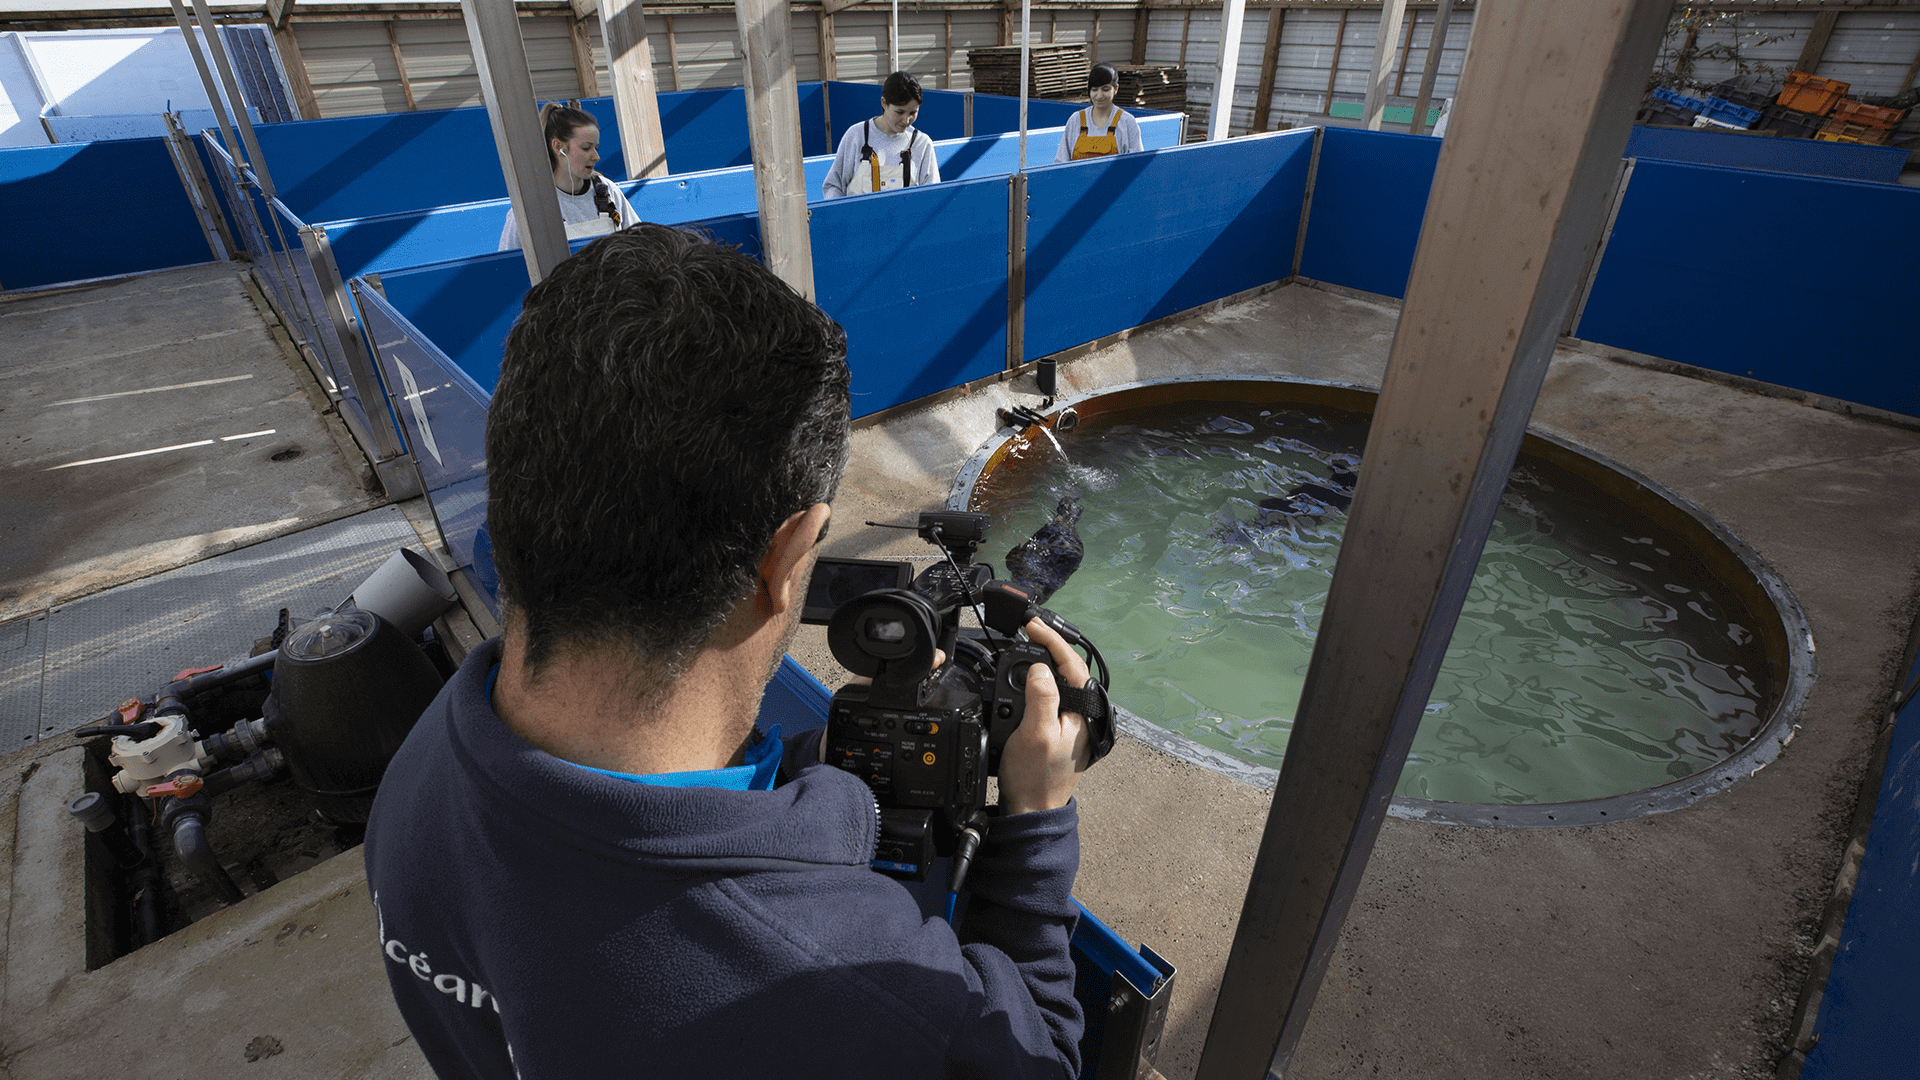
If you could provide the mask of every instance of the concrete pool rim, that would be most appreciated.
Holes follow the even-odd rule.
[[[1446,802],[1395,796],[1388,812],[1401,819],[1465,826],[1556,828],[1595,825],[1677,810],[1739,784],[1776,759],[1798,731],[1796,719],[1815,678],[1815,647],[1807,618],[1784,580],[1753,550],[1703,509],[1635,470],[1566,439],[1529,427],[1521,455],[1538,454],[1578,471],[1620,482],[1679,528],[1712,542],[1723,568],[1739,567],[1747,579],[1731,581],[1723,571],[1714,578],[1745,592],[1776,688],[1761,724],[1736,752],[1689,776],[1637,791],[1574,802],[1497,804]],[[1352,383],[1266,375],[1184,375],[1103,386],[1056,401],[1045,413],[1052,423],[1069,407],[1085,414],[1130,399],[1240,400],[1234,393],[1204,393],[1205,389],[1262,386],[1272,403],[1329,407],[1371,415],[1379,388]],[[1116,706],[1119,729],[1170,756],[1256,786],[1273,789],[1279,771],[1244,762],[1167,730]],[[975,485],[999,461],[1020,433],[1002,426],[973,452],[954,477],[947,503],[948,509],[967,509]]]

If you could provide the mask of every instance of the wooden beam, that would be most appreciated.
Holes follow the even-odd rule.
[[[822,0],[821,9],[826,14],[834,14],[863,1],[861,0]]]
[[[1089,66],[1100,63],[1099,49],[1101,28],[1101,10],[1096,8],[1094,12],[1094,18],[1091,41],[1089,47]]]
[[[1430,32],[1423,72],[1410,123],[1410,134],[1423,134],[1446,40],[1455,0],[1441,0],[1436,12],[1435,20]]]
[[[1917,53],[1915,59],[1909,66],[1901,82],[1899,89],[1896,93],[1904,93],[1914,85],[1916,76],[1920,74],[1920,53]]]
[[[954,76],[952,38],[952,12],[948,10],[944,14],[943,49],[944,55],[944,82],[942,88],[949,90],[953,89]]]
[[[1187,61],[1187,52],[1192,16],[1192,8],[1187,8],[1183,15],[1182,31],[1178,59],[1178,66],[1185,68]]]
[[[837,49],[834,14],[823,8],[818,17],[821,78],[824,82],[837,80]],[[832,135],[829,131],[829,144],[833,143]],[[678,89],[677,73],[675,89]],[[669,19],[669,27],[671,35],[671,23]]]
[[[275,28],[283,27],[287,16],[294,6],[295,0],[267,0],[266,10],[269,23]]]
[[[1276,4],[1268,4],[1269,17],[1263,51],[1261,70],[1253,116],[1252,131],[1256,133],[1268,130],[1271,110],[1271,99],[1276,78],[1277,58],[1281,42],[1287,8]]]
[[[676,30],[673,15],[667,15],[663,17],[665,24],[669,57],[669,71],[672,90],[676,92],[682,90],[680,65],[678,55]]]
[[[385,24],[389,44],[408,111],[417,111],[418,106],[411,88],[402,51],[397,36],[397,23],[389,19]]]
[[[1216,65],[1216,73],[1213,100],[1209,113],[1208,141],[1223,140],[1231,136],[1232,111],[1237,87],[1238,65],[1244,20],[1245,0],[1225,0]]]
[[[1362,120],[1367,129],[1378,131],[1381,125],[1388,95],[1387,91],[1392,72],[1394,52],[1399,40],[1400,24],[1405,13],[1406,0],[1385,0],[1382,6],[1363,107]]]
[[[803,297],[812,302],[815,295],[796,78],[791,43],[791,9],[788,0],[736,0],[736,15],[744,62],[748,119],[764,264]]]
[[[1150,19],[1148,6],[1143,3],[1136,9],[1134,32],[1131,57],[1134,64],[1145,64],[1148,41]]]
[[[575,20],[585,20],[598,13],[598,0],[569,0],[570,9]]]
[[[1331,58],[1323,114],[1330,116],[1340,56],[1344,41],[1344,32],[1347,24],[1348,10],[1342,9],[1336,31],[1336,38]]]
[[[272,29],[295,103],[302,119],[318,119],[321,115],[308,73],[304,64],[297,41],[290,27],[283,25]]]
[[[1814,74],[1825,52],[1838,17],[1839,13],[1831,9],[1823,9],[1817,14],[1808,39],[1795,65],[1795,69]]]
[[[570,35],[574,64],[581,97],[596,97],[601,95],[597,74],[593,60],[588,20],[592,18],[591,12],[586,16],[569,19]]]
[[[1393,96],[1403,96],[1403,85],[1410,59],[1412,42],[1419,18],[1419,11],[1413,10],[1408,13],[1406,30],[1402,47],[1400,62],[1393,91]]]
[[[668,167],[657,99],[655,78],[643,7],[640,0],[603,0],[600,12],[628,180],[667,175]]]

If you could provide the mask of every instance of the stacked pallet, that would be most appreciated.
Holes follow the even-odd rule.
[[[1119,86],[1115,101],[1124,106],[1178,112],[1186,109],[1186,73],[1184,68],[1170,65],[1130,64],[1114,65],[1119,74]]]
[[[1084,99],[1089,66],[1085,44],[1029,45],[1029,97]],[[968,51],[968,61],[972,76],[972,86],[978,92],[1016,97],[1020,92],[1020,47],[1016,46],[976,47]]]

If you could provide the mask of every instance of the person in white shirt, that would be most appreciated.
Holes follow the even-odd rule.
[[[638,222],[638,215],[617,186],[594,169],[599,156],[600,133],[594,118],[584,111],[552,101],[541,108],[540,116],[562,217],[569,240],[604,235]],[[517,217],[509,211],[497,250],[515,249],[520,246]]]
[[[939,168],[930,137],[911,126],[921,108],[922,94],[918,81],[904,71],[895,71],[882,84],[882,115],[847,128],[821,189],[826,199],[940,182]]]
[[[1118,72],[1112,65],[1101,63],[1093,66],[1088,77],[1089,108],[1079,111],[1068,118],[1054,159],[1055,163],[1136,152],[1144,149],[1140,127],[1136,119],[1113,103],[1118,87]]]

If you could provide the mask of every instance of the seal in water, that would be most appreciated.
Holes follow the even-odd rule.
[[[1335,470],[1326,485],[1310,482],[1295,485],[1286,495],[1266,498],[1258,504],[1262,510],[1291,515],[1319,515],[1327,510],[1346,511],[1351,506],[1357,474],[1343,470]]]
[[[1031,595],[1034,605],[1042,604],[1067,581],[1080,565],[1084,554],[1084,546],[1074,527],[1082,513],[1077,496],[1067,496],[1060,499],[1053,517],[1022,544],[1008,552],[1005,563],[1013,582]]]

